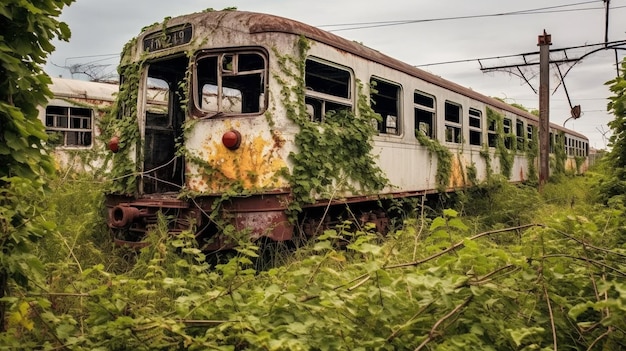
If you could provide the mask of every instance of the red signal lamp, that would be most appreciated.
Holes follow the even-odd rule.
[[[222,142],[225,147],[230,150],[235,150],[239,148],[241,144],[241,134],[236,130],[228,130],[230,131],[225,132],[222,137]]]
[[[109,141],[108,143],[108,147],[111,152],[116,153],[119,151],[119,138],[118,136],[113,136]]]

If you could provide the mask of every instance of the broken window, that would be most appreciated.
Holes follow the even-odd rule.
[[[372,109],[381,116],[381,121],[377,121],[377,127],[380,134],[387,134],[400,135],[400,95],[401,89],[399,85],[381,80],[373,77],[370,81],[371,90],[370,95],[370,101]]]
[[[46,109],[46,121],[45,119],[46,132],[50,134],[55,134],[59,136],[59,144],[62,146],[79,146],[84,147],[92,145],[92,122],[93,110],[86,108],[54,106],[48,106]]]
[[[182,125],[185,120],[184,108],[187,106],[184,89],[189,62],[186,56],[177,56],[153,62],[148,65],[147,79],[142,88],[145,115],[144,120],[143,155],[143,176],[141,180],[141,188],[144,193],[153,193],[175,191],[179,191],[184,183],[184,158],[177,153],[177,140],[182,136],[183,130]]]
[[[414,92],[414,107],[415,131],[416,135],[418,131],[430,138],[434,138],[435,134],[435,101],[434,97],[420,92]]]
[[[214,115],[220,113],[229,113],[244,114],[261,113],[265,108],[265,91],[266,61],[264,56],[255,52],[236,52],[234,53],[210,54],[199,56],[196,63],[196,72],[195,105],[201,111]]]
[[[516,137],[517,143],[516,143],[518,152],[519,151],[524,151],[526,146],[526,144],[525,139],[526,141],[524,129],[524,124],[523,120],[518,119],[517,121],[516,119]]]
[[[469,141],[470,145],[478,145],[478,146],[482,145],[482,116],[481,111],[471,108],[469,110]]]
[[[306,88],[305,97],[305,101],[307,112],[312,121],[318,122],[322,122],[328,113],[336,112],[342,110],[352,111],[351,89],[352,85],[352,76],[349,70],[332,65],[324,63],[311,59],[307,59],[305,65],[305,84]]]
[[[462,110],[461,106],[453,102],[445,101],[445,141],[455,143],[462,143]]]

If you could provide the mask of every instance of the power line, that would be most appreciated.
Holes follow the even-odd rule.
[[[579,9],[561,9],[567,7],[578,6],[593,3],[597,3],[597,1],[586,1],[579,3],[564,5],[546,7],[533,9],[499,13],[475,15],[434,18],[427,19],[405,20],[388,21],[366,22],[355,23],[333,24],[318,25],[317,27],[338,27],[345,26],[350,28],[329,29],[328,31],[333,32],[362,29],[418,23],[454,20],[504,16],[537,14],[560,13],[576,11],[583,11],[605,9],[604,7],[594,7]],[[615,9],[626,7],[626,6],[611,7]]]
[[[537,52],[533,52],[531,53],[516,54],[508,55],[487,57],[467,59],[463,59],[446,61],[431,63],[426,64],[414,65],[414,67],[422,67],[439,65],[459,63],[464,63],[468,62],[492,60],[510,58],[522,56],[526,56],[530,55],[537,54]],[[585,48],[602,46],[603,47],[606,45],[614,46],[619,45],[626,45],[626,40],[619,40],[606,43],[602,43],[588,44],[558,49],[551,49],[550,52],[561,51],[566,49],[569,50]]]

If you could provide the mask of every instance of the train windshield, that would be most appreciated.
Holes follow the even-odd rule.
[[[183,157],[176,154],[176,140],[182,136],[182,125],[185,119],[184,113],[186,101],[184,89],[185,85],[185,77],[189,60],[184,56],[157,61],[149,64],[147,83],[144,87],[144,109],[145,113],[144,148],[142,189],[144,193],[159,193],[180,191],[184,183],[184,172]]]
[[[195,104],[197,109],[205,113],[210,117],[220,114],[259,114],[265,110],[265,100],[266,60],[264,55],[258,52],[241,51],[243,52],[213,53],[199,56],[196,62]]]

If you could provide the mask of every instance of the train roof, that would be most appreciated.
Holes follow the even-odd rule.
[[[82,99],[89,99],[107,101],[114,101],[115,97],[114,94],[118,93],[118,82],[96,82],[52,77],[52,83],[49,87],[53,93],[55,98]]]
[[[238,31],[251,34],[272,33],[283,33],[301,36],[327,45],[402,72],[441,87],[480,101],[493,107],[523,116],[534,121],[538,121],[538,117],[526,111],[522,110],[491,97],[484,95],[473,90],[435,75],[393,58],[373,49],[353,41],[341,37],[313,26],[294,20],[269,14],[243,11],[206,11],[172,18],[167,20],[167,25],[177,25],[189,22],[199,23],[210,27],[219,26],[232,28]],[[551,124],[552,128],[566,131],[570,134],[585,138],[585,136],[555,124]],[[159,30],[163,28],[161,24],[156,24],[146,29],[144,34],[158,28]]]

